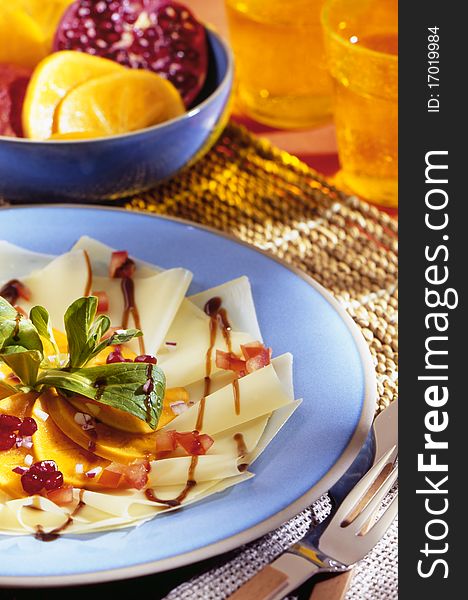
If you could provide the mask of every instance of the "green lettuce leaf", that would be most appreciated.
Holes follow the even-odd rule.
[[[32,387],[35,385],[40,365],[42,361],[43,357],[42,353],[37,350],[28,350],[20,346],[8,346],[2,353],[0,357],[3,362],[7,364],[24,385]]]
[[[41,337],[49,341],[53,348],[56,358],[56,363],[58,367],[60,351],[56,342],[55,339],[50,321],[50,317],[48,312],[43,306],[34,306],[30,312],[30,319]]]
[[[28,350],[36,350],[42,353],[43,348],[41,340],[37,330],[31,321],[26,318],[11,305],[4,298],[0,297],[0,354],[9,346],[18,346]]]
[[[146,422],[155,430],[162,410],[165,388],[165,377],[163,371],[154,364],[144,363],[116,363],[107,365],[66,370],[60,369],[49,369],[40,376],[36,383],[36,387],[43,386],[54,387],[61,391],[78,394],[129,413]]]

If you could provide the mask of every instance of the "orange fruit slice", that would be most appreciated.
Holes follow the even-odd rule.
[[[75,0],[8,0],[9,6],[13,6],[21,8],[33,19],[41,29],[44,35],[47,49],[50,51],[57,26],[66,9]]]
[[[47,52],[45,37],[41,28],[26,12],[19,7],[15,7],[14,3],[10,6],[6,6],[6,2],[2,2],[0,8],[0,63],[8,63],[17,65],[28,68],[33,68],[46,56]]]
[[[59,105],[56,115],[56,128],[59,133],[86,131],[100,132],[102,136],[113,135],[143,129],[181,115],[186,111],[180,95],[170,82],[150,71],[125,69],[125,70],[107,75],[85,82],[68,93]]]
[[[125,68],[110,60],[74,51],[62,51],[50,55],[42,61],[36,68],[29,84],[23,106],[22,118],[24,135],[29,138],[43,140],[50,138],[55,131],[53,127],[54,123],[54,114],[58,105],[68,92],[78,85],[90,79],[111,73],[125,70]]]

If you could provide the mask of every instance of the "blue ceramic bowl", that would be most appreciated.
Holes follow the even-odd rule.
[[[57,200],[73,200],[88,201],[119,198],[144,191],[169,178],[201,157],[216,141],[228,119],[228,104],[232,89],[233,67],[231,54],[225,43],[214,32],[207,30],[209,46],[209,68],[207,80],[194,107],[180,117],[146,129],[117,136],[77,141],[46,141],[42,142],[0,136],[0,193],[6,200],[47,202]]]

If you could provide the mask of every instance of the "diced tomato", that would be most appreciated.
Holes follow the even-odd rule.
[[[237,373],[239,377],[243,377],[247,373],[246,366],[246,361],[238,357],[234,354],[221,351],[222,350],[216,350],[216,367],[226,370],[231,370]]]
[[[172,430],[167,431],[161,430],[156,433],[156,453],[165,452],[170,452],[175,450],[177,446],[176,432]]]
[[[23,283],[16,279],[14,279],[9,281],[0,288],[0,296],[7,300],[10,304],[15,305],[19,297],[29,301],[31,297],[31,293],[29,289]]]
[[[270,362],[272,352],[271,348],[266,348],[261,342],[257,341],[245,345],[241,345],[241,349],[244,356],[247,361],[260,355],[264,364],[261,364],[261,366],[267,366]]]
[[[183,433],[176,432],[175,436],[178,443],[189,455],[197,455],[204,454],[203,448],[199,440],[197,435],[193,432],[189,432]]]
[[[230,359],[230,370],[234,371],[235,372],[241,377],[245,376],[246,372],[246,361],[237,357],[237,356],[231,354]]]
[[[201,434],[200,436],[199,434],[199,440],[202,447],[205,453],[210,449],[214,442],[214,441],[209,435],[205,434]]]
[[[74,501],[73,492],[73,487],[66,484],[59,488],[45,492],[47,498],[56,504],[60,506],[70,504]]]
[[[148,479],[148,473],[150,469],[149,461],[145,460],[140,460],[128,465],[124,465],[114,462],[104,469],[99,480],[99,484],[103,487],[125,489],[142,489],[147,485]]]
[[[138,462],[128,465],[124,469],[124,474],[123,481],[120,486],[121,487],[125,486],[132,489],[136,489],[140,490],[145,488],[148,482],[149,464],[147,460],[143,462]]]
[[[177,432],[175,434],[177,441],[184,450],[191,456],[198,455],[204,455],[214,442],[208,435],[204,434],[201,435],[196,432],[189,432],[181,433]]]
[[[19,296],[20,297],[27,301],[31,300],[31,292],[28,287],[21,282],[16,280],[14,284],[18,292]]]
[[[251,358],[246,361],[246,369],[248,373],[251,373],[266,366],[270,364],[271,360],[271,348],[262,348],[260,352]]]
[[[109,309],[109,299],[107,293],[104,291],[94,291],[93,290],[92,295],[97,297],[98,299],[97,313],[103,313],[108,311]]]
[[[118,488],[120,483],[123,476],[122,465],[118,465],[117,463],[112,463],[103,470],[99,479],[99,483],[102,487],[113,488]]]
[[[109,276],[112,278],[131,278],[135,272],[136,266],[133,260],[129,258],[127,251],[114,251],[112,254],[109,269]]]
[[[246,360],[252,358],[258,354],[263,348],[264,350],[264,345],[260,342],[259,341],[255,341],[247,344],[241,345],[241,349],[244,356]]]
[[[220,350],[216,350],[216,366],[221,369],[228,370],[229,370],[230,364],[230,353],[224,352]]]

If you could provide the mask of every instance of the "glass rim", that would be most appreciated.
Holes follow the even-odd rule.
[[[326,0],[326,1],[321,11],[320,18],[323,31],[326,35],[332,38],[346,48],[363,55],[375,56],[396,63],[398,62],[398,55],[393,54],[372,49],[352,43],[333,29],[330,24],[330,13],[333,4],[335,4],[337,0]]]

